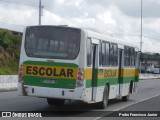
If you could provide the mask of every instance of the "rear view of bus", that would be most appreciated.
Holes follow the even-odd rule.
[[[48,104],[63,104],[65,99],[70,99],[81,100],[82,91],[80,86],[84,83],[81,81],[83,76],[82,70],[80,65],[79,67],[80,56],[79,55],[80,51],[81,37],[81,31],[80,29],[58,26],[31,26],[26,28],[26,30],[24,33],[21,50],[19,69],[19,79],[18,90],[20,95],[29,96],[42,97],[47,98]]]

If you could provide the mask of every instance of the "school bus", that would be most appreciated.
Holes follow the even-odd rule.
[[[63,105],[66,100],[78,100],[83,101],[87,103],[94,103],[98,104],[100,108],[106,108],[109,99],[113,99],[117,98],[126,101],[129,99],[129,94],[135,93],[137,92],[139,77],[139,73],[138,69],[139,65],[139,59],[140,53],[137,46],[123,41],[114,37],[109,36],[88,30],[79,28],[75,28],[66,26],[28,26],[24,31],[21,49],[19,68],[18,89],[19,95],[39,97],[46,98],[49,105]]]

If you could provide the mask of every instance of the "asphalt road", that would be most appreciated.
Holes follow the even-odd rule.
[[[151,79],[153,80],[143,80],[139,82],[139,89],[137,94],[130,95],[130,100],[127,102],[123,102],[120,100],[110,100],[108,106],[105,110],[98,109],[96,105],[88,104],[82,103],[84,102],[74,101],[66,101],[65,105],[61,107],[51,106],[48,105],[46,99],[42,98],[26,97],[22,96],[18,96],[18,94],[16,91],[12,92],[4,92],[0,93],[0,111],[52,111],[53,114],[52,115],[56,117],[53,119],[61,120],[60,119],[66,120],[75,119],[81,120],[79,119],[86,119],[86,116],[88,116],[87,119],[91,120],[95,119],[99,119],[109,113],[106,111],[116,111],[127,108],[130,106],[137,105],[135,104],[146,102],[144,101],[149,100],[152,98],[160,95],[160,80],[156,79]],[[66,113],[62,112],[63,110],[68,111],[81,110],[81,112],[75,113]],[[44,120],[42,119],[49,120],[54,118],[49,117],[47,118],[39,118],[36,120]],[[20,118],[15,118],[15,120],[22,119]],[[59,112],[54,112],[57,111]],[[79,117],[82,116],[84,117]],[[2,119],[1,117],[0,120]],[[98,116],[97,114],[98,112]]]
[[[132,105],[120,110],[121,111],[115,112],[113,112],[113,113],[109,115],[113,117],[104,117],[98,120],[156,120],[160,119],[160,94],[159,96],[143,101],[136,104]],[[123,113],[123,117],[116,117],[118,116],[122,116]],[[139,116],[141,117],[137,117],[137,115]],[[142,116],[143,115],[145,116]],[[129,116],[131,117],[128,117]]]

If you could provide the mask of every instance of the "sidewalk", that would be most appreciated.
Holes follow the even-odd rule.
[[[160,74],[156,74],[144,73],[145,74],[141,74],[139,75],[139,79],[142,79],[140,80],[145,79],[153,79],[160,78]]]
[[[0,75],[0,92],[10,91],[14,91],[17,90],[18,82],[18,76],[16,75]]]

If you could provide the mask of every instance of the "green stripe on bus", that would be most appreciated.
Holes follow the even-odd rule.
[[[35,61],[26,61],[22,64],[36,65],[50,66],[55,66],[68,67],[78,68],[78,65],[71,63],[67,63],[53,62],[49,62]]]
[[[25,85],[36,86],[42,87],[57,88],[64,88],[68,89],[66,88],[70,89],[74,89],[75,88],[76,80],[71,79],[71,80],[59,78],[53,79],[40,78],[31,76],[25,76],[24,79],[24,83]],[[54,80],[54,83],[44,83],[44,80],[51,80],[49,81]]]
[[[109,83],[111,85],[115,85],[119,83],[122,84],[126,83],[130,83],[132,79],[133,82],[137,82],[140,80],[138,78],[140,77],[136,76],[136,77],[132,77],[120,78],[120,82],[118,82],[118,78],[110,78],[102,79],[98,79],[98,81],[95,81],[94,87],[103,86],[107,83]],[[89,80],[86,80],[86,86],[87,88],[91,87],[91,82],[93,81]]]

